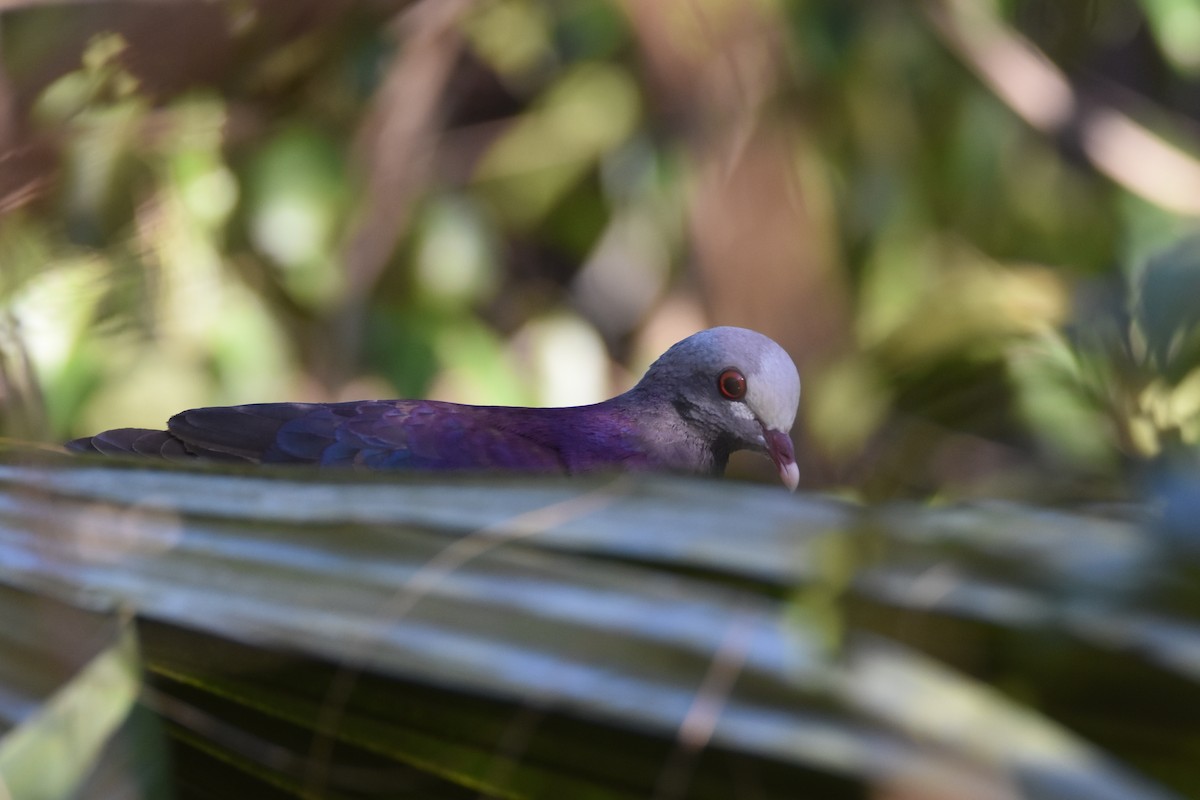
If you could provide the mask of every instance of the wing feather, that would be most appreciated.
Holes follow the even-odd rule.
[[[454,469],[510,469],[526,471],[561,471],[565,466],[556,448],[519,434],[513,415],[527,410],[463,406],[433,401],[396,400],[329,404],[280,403],[194,409],[178,414],[169,421],[169,436],[179,442],[185,450],[201,454],[211,453],[266,463],[301,463],[358,465],[375,468]]]

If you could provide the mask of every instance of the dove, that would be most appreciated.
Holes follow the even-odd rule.
[[[370,469],[477,470],[577,474],[605,470],[654,471],[722,475],[731,452],[746,449],[767,455],[774,463],[782,482],[793,492],[800,479],[790,434],[799,405],[800,379],[793,361],[778,343],[755,331],[734,327],[715,327],[695,333],[670,347],[629,391],[593,405],[553,408],[462,405],[443,401],[399,399],[327,403],[280,402],[191,409],[175,414],[164,429],[118,428],[68,442],[66,448],[76,453],[280,464],[344,465]]]

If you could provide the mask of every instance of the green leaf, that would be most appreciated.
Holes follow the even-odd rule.
[[[22,585],[61,602],[136,611],[154,687],[146,703],[166,721],[180,785],[204,784],[221,796],[364,797],[386,788],[422,797],[732,797],[750,779],[769,797],[855,798],[900,784],[927,795],[952,788],[979,797],[1008,785],[1055,786],[1055,798],[1170,798],[1172,792],[1134,775],[1119,757],[1147,767],[1145,741],[1169,764],[1149,764],[1151,775],[1184,792],[1198,787],[1168,767],[1196,761],[1194,742],[1177,734],[1200,699],[1200,676],[1188,655],[1197,617],[1176,592],[1187,561],[1169,561],[1137,522],[1000,505],[866,510],[766,487],[650,476],[565,480],[500,476],[362,475],[292,470],[181,469],[73,459],[27,463],[0,463],[0,583]],[[1135,684],[1137,708],[1118,701]],[[1079,731],[1104,738],[1113,758]]]
[[[1200,296],[1200,237],[1191,237],[1183,240],[1149,259],[1144,268],[1136,301],[1136,319],[1145,337],[1152,357],[1159,368],[1174,383],[1200,364],[1200,305],[1197,301]]]
[[[137,726],[126,728],[141,686],[139,652],[133,628],[108,616],[88,613],[51,600],[4,586],[0,588],[0,616],[5,620],[0,641],[3,683],[2,717],[11,725],[0,738],[0,794],[22,800],[55,800],[79,795],[105,765],[102,756],[119,740],[135,735]],[[152,749],[144,748],[127,765],[125,781],[134,786],[156,771]],[[141,727],[154,722],[143,719]],[[154,791],[143,786],[147,796]]]

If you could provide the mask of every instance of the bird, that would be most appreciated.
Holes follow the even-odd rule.
[[[651,471],[722,475],[732,452],[746,449],[769,456],[785,486],[795,492],[800,477],[790,433],[799,407],[800,379],[795,364],[785,350],[766,335],[744,328],[725,326],[701,330],[668,348],[629,391],[592,405],[551,408],[466,405],[433,400],[399,399],[320,403],[283,402],[189,409],[172,416],[165,429],[119,428],[66,442],[65,448],[74,453],[278,464],[342,465],[368,469],[473,470],[579,474],[604,470]]]

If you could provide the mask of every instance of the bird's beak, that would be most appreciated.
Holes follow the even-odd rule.
[[[779,472],[780,478],[790,491],[795,492],[799,482],[799,469],[795,461],[794,448],[791,437],[784,431],[764,429],[763,432],[767,453],[775,464]]]

